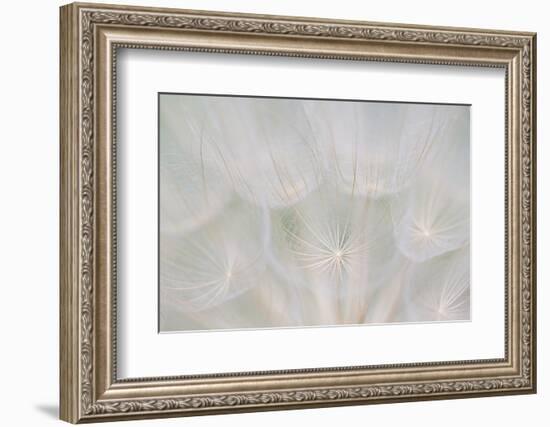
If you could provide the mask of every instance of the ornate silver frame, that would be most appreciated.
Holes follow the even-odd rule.
[[[536,334],[535,300],[536,262],[535,75],[536,35],[529,33],[358,22],[90,4],[73,4],[61,7],[60,134],[61,138],[60,349],[61,418],[71,423],[266,410],[528,393],[536,391]],[[115,150],[116,54],[119,47],[161,49],[414,63],[500,67],[506,70],[506,199],[506,273],[506,337],[504,359],[245,373],[186,377],[119,380],[116,374],[116,225]]]

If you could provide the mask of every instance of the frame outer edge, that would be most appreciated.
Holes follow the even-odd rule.
[[[208,18],[239,18],[243,17],[269,21],[276,20],[307,24],[315,23],[318,24],[338,24],[343,26],[366,25],[380,27],[408,29],[411,30],[434,30],[455,32],[458,31],[464,31],[472,33],[483,34],[531,37],[537,33],[529,31],[507,30],[492,28],[481,28],[457,26],[442,26],[430,24],[417,24],[389,21],[373,21],[361,19],[342,19],[326,18],[305,15],[297,16],[267,13],[258,13],[184,8],[175,6],[169,6],[165,7],[108,3],[98,2],[99,3],[85,1],[83,2],[78,1],[71,4],[83,9],[92,9],[108,11],[119,11],[123,10],[129,13],[180,14],[183,12],[198,17],[202,16]]]
[[[60,243],[60,279],[59,300],[60,304],[59,335],[60,352],[59,357],[60,398],[59,419],[75,424],[79,419],[79,322],[79,250],[75,250],[79,245],[78,232],[79,228],[78,183],[78,149],[79,145],[78,132],[79,113],[78,108],[78,75],[79,71],[78,56],[78,29],[77,8],[73,5],[60,6],[60,37],[59,35],[60,61],[59,99],[60,105],[59,129],[60,139]]]
[[[532,392],[536,395],[538,382],[537,373],[537,271],[537,182],[537,89],[537,33],[532,33],[530,44],[531,50],[531,102],[530,106],[531,124],[531,201],[531,226],[532,230],[531,251],[531,335],[531,384]]]

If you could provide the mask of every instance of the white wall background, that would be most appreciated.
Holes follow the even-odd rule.
[[[0,290],[0,322],[1,328],[0,377],[1,425],[45,426],[62,424],[57,419],[58,385],[58,82],[58,0],[7,2],[2,7],[0,86]],[[413,2],[405,1],[360,2],[355,0],[326,1],[288,0],[257,1],[249,0],[162,0],[133,0],[133,4],[303,16],[534,31],[538,31],[538,123],[538,187],[539,319],[538,323],[539,393],[534,395],[294,411],[258,413],[155,421],[128,422],[124,426],[171,425],[203,426],[234,425],[244,426],[315,425],[397,425],[401,422],[414,426],[476,426],[488,423],[501,426],[524,425],[543,425],[550,403],[550,375],[546,364],[550,357],[550,337],[546,334],[550,321],[550,293],[545,286],[549,279],[550,269],[544,259],[550,251],[549,229],[550,195],[546,189],[550,176],[550,150],[545,143],[550,129],[541,118],[550,116],[550,93],[545,76],[550,75],[550,35],[544,3],[533,0],[484,2],[469,0],[450,2],[417,0]]]

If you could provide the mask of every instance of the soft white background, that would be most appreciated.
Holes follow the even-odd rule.
[[[3,411],[0,415],[3,425],[45,426],[57,424],[58,378],[58,178],[58,8],[60,1],[43,1],[7,2],[2,8],[2,66],[0,70],[0,133],[0,198],[2,205],[0,212],[0,283],[2,291],[0,314],[2,349],[0,353],[0,399]],[[397,425],[401,422],[410,425],[478,426],[484,423],[502,426],[523,425],[544,425],[550,402],[550,379],[545,363],[550,353],[550,338],[544,336],[550,319],[545,303],[550,301],[545,287],[550,271],[543,259],[549,250],[548,227],[543,218],[550,216],[550,197],[544,189],[550,178],[550,169],[543,168],[550,160],[550,151],[544,143],[549,130],[539,119],[539,231],[539,394],[535,395],[296,411],[259,413],[171,420],[130,422],[123,425],[251,426],[306,425]],[[501,1],[485,2],[464,0],[460,2],[416,1],[358,2],[354,0],[331,2],[287,0],[267,1],[224,0],[144,1],[133,0],[134,4],[336,18],[538,31],[539,118],[550,115],[549,90],[544,76],[550,74],[550,60],[546,54],[550,48],[547,15],[543,2],[530,1],[514,2]]]

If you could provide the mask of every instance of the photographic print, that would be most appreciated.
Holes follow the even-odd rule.
[[[470,321],[470,107],[466,105],[161,93],[159,99],[159,332],[168,332],[455,321]]]

